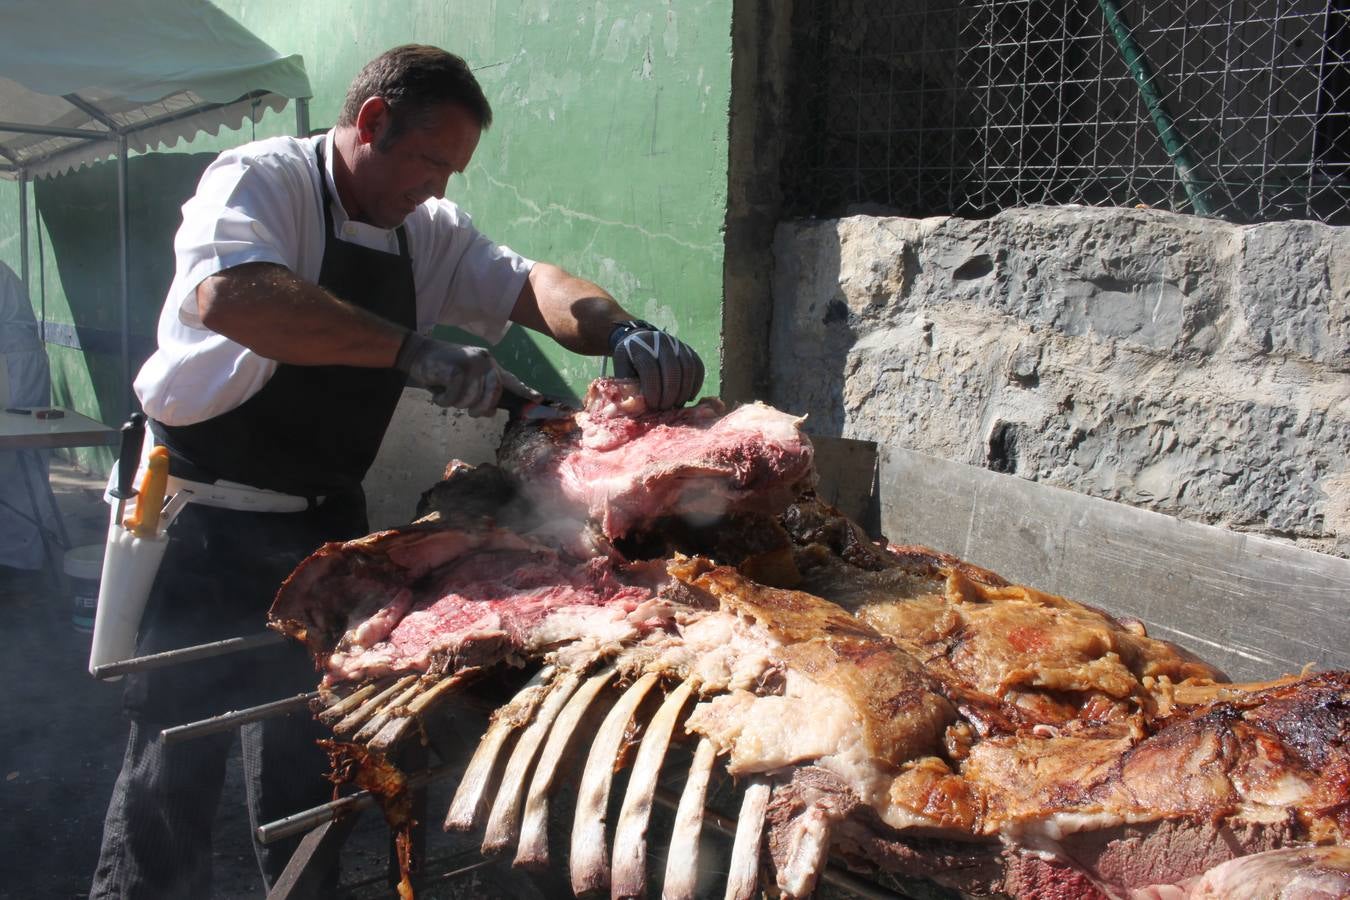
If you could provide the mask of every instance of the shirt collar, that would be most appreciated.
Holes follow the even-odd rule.
[[[335,233],[342,239],[390,252],[397,252],[398,244],[396,229],[386,229],[366,223],[351,221],[342,204],[333,173],[335,154],[335,128],[330,130],[324,135],[323,173],[331,199],[330,205]]]
[[[349,218],[342,204],[333,173],[333,162],[335,154],[335,129],[330,129],[324,137],[324,151],[323,155],[324,169],[322,176],[326,181],[328,195],[331,199],[331,210],[333,214],[334,224],[339,227],[347,222]]]

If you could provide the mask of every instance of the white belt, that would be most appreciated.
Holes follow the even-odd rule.
[[[165,497],[171,497],[178,493],[184,493],[184,499],[178,502],[180,509],[183,502],[189,502],[236,511],[283,513],[300,512],[309,508],[310,502],[306,497],[284,494],[239,483],[223,481],[208,484],[184,479],[169,475],[166,481]],[[110,474],[108,487],[109,491],[115,485],[116,471],[115,467]],[[105,490],[104,501],[116,506],[117,501]],[[315,503],[322,503],[323,497],[315,497]],[[137,472],[137,481],[142,473]]]
[[[212,483],[195,482],[169,475],[167,479],[165,495],[170,496],[181,491],[189,492],[188,502],[236,511],[286,513],[305,511],[310,505],[309,498],[281,493],[248,485],[223,480]],[[322,502],[323,497],[316,497],[315,502]]]

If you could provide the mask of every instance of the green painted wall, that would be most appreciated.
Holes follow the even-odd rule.
[[[419,0],[398,4],[337,0],[296,0],[283,4],[220,0],[219,6],[282,53],[302,53],[315,91],[310,114],[313,129],[333,124],[350,79],[368,59],[399,42],[433,43],[464,56],[476,71],[494,108],[494,126],[484,136],[470,169],[451,183],[448,195],[471,213],[478,228],[527,256],[556,263],[607,288],[631,310],[691,341],[710,365],[705,393],[718,392],[731,62],[731,0],[553,0]],[[48,319],[87,328],[117,329],[116,170],[107,164],[39,183],[30,195],[30,220],[41,217],[41,256],[34,230],[29,252],[35,307],[45,301]],[[202,136],[173,150],[134,158],[130,167],[133,274],[133,332],[149,337],[172,274],[171,242],[181,204],[215,151],[258,137],[294,132],[294,112],[289,108],[241,131]],[[51,348],[58,401],[111,422],[119,413],[118,358]],[[598,372],[598,365],[515,330],[498,350],[503,362],[542,389],[576,393]],[[0,182],[0,257],[18,270],[17,186]],[[101,469],[109,454],[90,452],[81,458]]]

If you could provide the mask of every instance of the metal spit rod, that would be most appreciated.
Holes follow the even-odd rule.
[[[260,826],[255,830],[258,840],[265,844],[308,831],[342,815],[369,808],[376,803],[375,797],[367,790],[362,790],[321,805]],[[447,765],[408,776],[407,789],[417,789],[443,779],[462,770],[461,765]]]
[[[93,677],[101,679],[133,672],[137,672],[264,647],[284,641],[284,635],[269,631],[250,636],[233,638],[124,660],[95,667],[92,671]]]
[[[240,710],[228,712],[211,718],[168,728],[161,730],[161,738],[166,744],[229,730],[247,723],[278,715],[282,715],[298,709],[306,709],[311,701],[319,697],[319,691],[314,691]]]

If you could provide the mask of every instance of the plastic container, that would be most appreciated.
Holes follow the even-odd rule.
[[[75,629],[83,633],[93,634],[105,547],[101,544],[73,547],[65,553],[63,563],[72,602],[71,622]]]
[[[91,675],[100,666],[125,660],[134,656],[139,625],[154,580],[168,543],[167,535],[162,534],[154,538],[135,538],[129,530],[118,527],[111,529],[103,560],[103,573],[97,607],[89,664]],[[104,680],[117,680],[122,676],[113,676]]]

